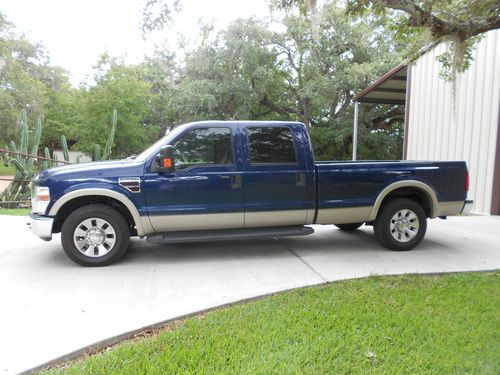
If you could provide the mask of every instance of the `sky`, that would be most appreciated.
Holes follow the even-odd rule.
[[[31,41],[43,44],[50,55],[51,64],[61,66],[70,72],[70,82],[76,86],[89,74],[101,54],[106,51],[112,56],[124,56],[127,63],[136,63],[142,60],[145,54],[150,54],[166,34],[173,44],[176,33],[182,33],[192,40],[196,39],[199,19],[214,21],[216,29],[220,30],[239,17],[249,17],[253,15],[261,18],[270,15],[267,0],[182,0],[183,10],[177,15],[175,28],[155,34],[143,39],[140,29],[142,10],[145,0],[1,0],[0,11],[17,27],[17,32],[26,34]]]

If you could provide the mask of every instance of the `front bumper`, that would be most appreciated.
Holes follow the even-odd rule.
[[[470,215],[473,204],[473,201],[471,200],[466,200],[464,204],[464,206],[461,213],[463,215]]]
[[[52,230],[54,219],[53,217],[42,216],[34,214],[29,214],[30,220],[28,224],[32,232],[43,240],[48,241],[52,240]]]

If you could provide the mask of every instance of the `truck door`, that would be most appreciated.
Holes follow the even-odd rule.
[[[242,125],[242,141],[244,152],[244,173],[243,177],[245,189],[245,227],[297,225],[303,225],[313,221],[309,217],[314,211],[314,171],[307,167],[305,151],[305,140],[301,135],[300,124],[275,124],[273,125]]]
[[[238,131],[237,125],[216,125],[190,128],[171,142],[174,149],[175,161],[175,172],[170,174],[146,173],[144,180],[145,193],[150,221],[155,231],[160,232],[190,230],[203,230],[233,228],[243,228],[244,212],[244,204],[241,171],[238,167],[239,153],[238,137],[234,137],[234,133]]]

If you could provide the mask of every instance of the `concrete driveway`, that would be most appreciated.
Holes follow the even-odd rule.
[[[294,238],[154,246],[140,240],[133,240],[129,252],[120,263],[106,268],[83,268],[72,263],[62,251],[58,236],[52,242],[43,242],[30,233],[24,217],[0,216],[1,243],[0,248],[0,375],[25,371],[99,341],[166,320],[220,305],[274,292],[348,278],[362,277],[372,274],[388,274],[490,270],[500,268],[500,217],[456,217],[446,220],[430,220],[426,239],[418,248],[408,252],[390,252],[376,243],[371,227],[365,227],[353,233],[345,233],[330,226],[317,226],[315,235]]]

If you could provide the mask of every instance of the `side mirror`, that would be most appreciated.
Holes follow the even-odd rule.
[[[165,146],[161,147],[160,152],[156,157],[155,162],[152,169],[153,172],[164,173],[173,173],[175,170],[173,148],[170,144]]]

